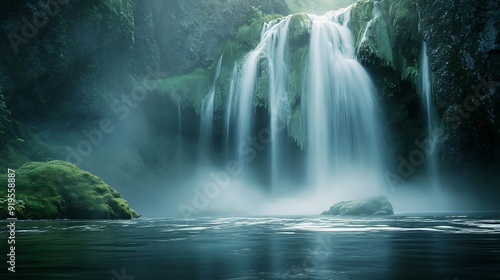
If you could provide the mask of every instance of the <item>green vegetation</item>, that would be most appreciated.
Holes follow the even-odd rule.
[[[386,11],[384,8],[386,2],[378,2],[367,1],[363,2],[358,2],[354,7],[351,13],[352,18],[351,27],[355,35],[357,55],[360,59],[373,64],[380,64],[383,66],[394,67],[393,42],[392,31],[387,21]]]
[[[389,132],[394,144],[390,148],[394,154],[408,154],[414,145],[413,140],[425,138],[425,121],[420,113],[420,101],[417,92],[420,68],[419,64],[422,39],[418,31],[418,15],[415,0],[376,1],[372,0],[362,0],[355,4],[351,12],[350,27],[354,37],[357,57],[370,73],[382,97],[383,111],[386,117]]]
[[[400,0],[394,1],[383,0],[376,3],[372,0],[366,0],[357,2],[352,10],[351,14],[350,27],[353,33],[358,57],[365,63],[376,64],[393,68],[399,73],[403,73],[402,78],[410,80],[416,80],[414,76],[415,72],[411,69],[418,69],[418,59],[420,55],[421,40],[418,30],[418,16],[416,12],[416,1],[413,0],[407,1]]]
[[[269,62],[265,59],[261,59],[259,62],[259,69],[258,80],[256,85],[255,94],[255,98],[254,102],[256,107],[260,107],[269,108],[270,96],[269,85],[270,87],[269,80],[269,71],[268,73],[269,66]]]
[[[276,19],[284,17],[283,15],[271,14],[265,14],[257,7],[251,7],[254,11],[254,16],[250,19],[248,24],[240,27],[237,33],[236,38],[239,42],[245,44],[250,47],[249,50],[255,47],[259,41],[261,32],[264,24]]]
[[[287,62],[289,69],[289,73],[287,81],[287,92],[290,108],[290,114],[287,118],[287,122],[290,135],[297,143],[300,147],[304,147],[305,143],[305,130],[302,118],[301,100],[303,92],[302,82],[305,75],[305,68],[309,50],[309,41],[312,25],[308,15],[304,13],[294,15],[290,18],[288,39],[290,48]],[[248,25],[243,26],[239,30],[235,40],[227,43],[224,58],[227,62],[229,56],[237,60],[241,60],[245,54],[258,44],[263,24],[282,17],[278,15],[265,16],[256,9],[255,16]],[[261,59],[259,65],[258,82],[257,80],[254,106],[268,108],[269,98],[269,84],[268,61],[265,59]],[[233,67],[233,60],[231,63],[223,64],[223,68],[221,72],[221,80],[228,84]],[[223,96],[227,96],[228,87],[221,84],[216,92],[221,92]]]
[[[211,85],[210,71],[199,68],[192,72],[184,75],[175,76],[164,79],[152,80],[148,81],[149,86],[159,91],[161,95],[166,95],[176,103],[186,106],[193,106],[199,114],[201,108],[202,102],[209,90]]]
[[[368,24],[372,18],[373,13],[372,13],[374,5],[372,0],[365,0],[364,1],[360,1],[355,4],[351,11],[349,26],[353,35],[355,41],[355,45],[356,49],[359,49],[359,45],[362,38],[365,30]]]
[[[128,204],[117,191],[111,188],[99,178],[81,169],[74,165],[63,161],[52,161],[47,163],[31,162],[24,165],[16,171],[15,184],[15,196],[21,206],[16,208],[15,214],[18,219],[122,219],[138,218],[139,216],[135,211],[129,208]],[[0,195],[3,199],[0,202],[0,218],[7,218],[7,188],[1,188]],[[4,173],[0,178],[0,182],[7,182],[8,176]]]
[[[305,12],[320,15],[325,13],[329,11],[336,10],[347,7],[352,4],[356,2],[356,0],[306,0],[308,1],[300,0],[285,0],[289,8],[292,13],[296,13]]]
[[[303,112],[301,107],[296,105],[293,109],[292,115],[289,126],[289,136],[291,136],[295,141],[300,148],[303,149],[305,148],[306,138],[307,133],[306,132],[306,125],[304,122],[304,117],[302,113]]]
[[[283,15],[273,14],[264,14],[259,8],[253,7],[252,8],[254,11],[254,15],[249,21],[246,25],[240,27],[236,34],[235,39],[227,41],[224,48],[224,57],[232,61],[236,61],[240,59],[247,53],[257,46],[260,40],[260,37],[264,24],[283,17]]]
[[[283,15],[273,14],[265,14],[257,7],[252,7],[254,14],[252,18],[247,23],[239,28],[234,38],[227,40],[223,49],[224,58],[216,90],[217,94],[216,98],[215,109],[220,108],[225,102],[229,93],[229,86],[234,66],[234,62],[239,62],[243,59],[245,55],[257,46],[260,40],[260,36],[265,23],[266,23],[283,18]],[[268,95],[267,66],[265,61],[261,61],[259,77],[260,77],[259,81],[256,87],[256,106],[260,106],[267,107]]]
[[[307,14],[303,13],[293,15],[290,19],[289,26],[289,41],[291,46],[301,46],[309,44],[310,35],[312,27],[312,22]]]
[[[289,134],[303,150],[305,146],[306,136],[306,128],[303,121],[301,100],[305,100],[307,96],[302,96],[307,93],[303,89],[303,82],[306,75],[306,70],[307,60],[309,53],[309,44],[307,43],[300,47],[296,47],[292,48],[290,58],[291,56],[290,65],[290,73],[288,79],[288,98],[290,106],[291,106],[292,114],[289,126]]]
[[[291,106],[293,106],[299,102],[300,102],[302,90],[302,82],[306,74],[306,70],[307,60],[309,53],[309,45],[305,44],[304,46],[292,48],[290,56],[290,71],[288,79],[288,96]]]

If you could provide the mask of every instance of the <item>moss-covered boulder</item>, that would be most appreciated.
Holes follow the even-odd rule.
[[[306,45],[309,43],[310,35],[312,27],[312,21],[306,13],[300,13],[294,15],[290,18],[289,27],[289,39],[291,46],[299,45],[300,46]]]
[[[47,163],[31,162],[24,165],[15,172],[15,197],[18,202],[15,211],[15,216],[19,219],[128,219],[141,217],[135,211],[130,208],[126,200],[122,198],[120,194],[105,183],[99,178],[67,162],[61,161],[52,161]],[[6,218],[8,213],[7,208],[8,204],[7,193],[7,188],[0,188],[0,218]],[[0,182],[8,183],[8,176],[3,173],[0,177]]]
[[[334,205],[328,210],[323,212],[321,215],[361,215],[389,215],[394,214],[392,205],[385,196],[373,196],[365,199],[349,201],[342,201]]]

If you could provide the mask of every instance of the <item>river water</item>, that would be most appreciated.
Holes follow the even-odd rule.
[[[16,273],[7,274],[6,255],[6,231],[2,229],[0,246],[2,250],[2,279],[110,279],[115,280],[192,279],[422,279],[500,279],[500,213],[441,213],[437,214],[396,215],[388,217],[330,217],[316,216],[288,217],[201,218],[195,219],[160,218],[147,218],[125,221],[18,221],[16,229]]]

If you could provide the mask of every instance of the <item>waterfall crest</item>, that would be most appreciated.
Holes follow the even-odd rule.
[[[284,180],[291,172],[288,168],[290,161],[286,148],[291,122],[291,101],[289,97],[290,73],[293,67],[304,67],[304,76],[300,78],[300,102],[301,118],[305,137],[306,169],[304,173],[308,187],[320,191],[335,188],[347,188],[359,193],[380,192],[385,182],[383,176],[385,165],[383,135],[374,86],[368,74],[356,59],[354,45],[351,33],[348,26],[351,7],[330,13],[323,16],[307,15],[307,21],[302,28],[308,28],[309,46],[307,57],[298,64],[291,65],[290,52],[290,34],[295,31],[290,23],[293,15],[266,24],[263,29],[260,41],[256,48],[246,55],[240,67],[234,67],[226,111],[226,144],[234,138],[232,145],[240,161],[244,165],[245,155],[239,151],[239,145],[251,137],[255,123],[254,99],[260,79],[267,78],[267,83],[269,122],[267,127],[271,133],[270,149],[271,185],[272,190],[286,189],[282,186]]]
[[[307,118],[307,143],[309,183],[321,191],[325,188],[340,187],[348,187],[352,189],[361,191],[367,188],[374,191],[384,183],[383,174],[385,164],[382,129],[378,106],[375,97],[375,88],[368,74],[356,59],[353,40],[348,25],[350,13],[350,8],[329,13],[324,16],[312,16],[313,23],[311,37],[306,83],[307,105],[304,114]],[[367,183],[371,186],[362,186]]]

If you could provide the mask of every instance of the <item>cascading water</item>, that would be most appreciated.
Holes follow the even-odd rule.
[[[228,98],[226,106],[225,132],[225,137],[226,157],[231,159],[232,155],[230,149],[229,149],[233,144],[231,137],[231,121],[234,117],[234,109],[235,103],[234,101],[236,93],[238,89],[237,81],[238,73],[238,66],[236,62],[234,66],[232,72]]]
[[[356,60],[354,46],[348,24],[351,7],[321,16],[308,15],[310,37],[308,58],[293,67],[305,67],[304,77],[299,77],[301,86],[302,118],[305,124],[303,128],[306,141],[308,185],[321,192],[334,188],[347,188],[354,193],[379,193],[385,182],[383,176],[385,164],[382,130],[375,95],[375,90],[369,75]],[[226,117],[226,137],[230,139],[231,115],[235,115],[236,135],[235,149],[249,137],[252,130],[254,119],[254,96],[259,82],[262,64],[266,66],[269,103],[271,139],[271,179],[273,189],[280,188],[280,182],[286,175],[289,160],[283,148],[287,135],[285,128],[290,129],[291,109],[288,93],[289,77],[291,71],[289,30],[292,15],[265,25],[258,46],[245,57],[238,75],[233,75]],[[239,153],[241,163],[245,158]],[[263,60],[267,63],[259,63]]]
[[[221,56],[218,61],[216,68],[215,76],[212,88],[204,99],[202,103],[201,111],[200,118],[201,116],[200,129],[200,140],[201,146],[200,148],[202,157],[206,157],[208,154],[212,145],[213,129],[214,100],[215,96],[215,92],[216,82],[219,76],[222,62],[223,56]]]
[[[436,187],[438,183],[437,154],[437,142],[433,135],[435,127],[434,128],[434,123],[432,105],[432,86],[431,73],[427,51],[427,46],[426,42],[422,42],[421,67],[421,96],[423,101],[424,109],[426,113],[427,125],[427,133],[429,142],[431,146],[430,149],[427,160],[428,170],[432,186]]]
[[[369,76],[355,57],[354,45],[351,33],[348,27],[350,8],[320,16],[311,16],[313,23],[311,33],[310,51],[308,63],[306,86],[307,90],[307,105],[305,115],[307,119],[307,141],[309,182],[321,191],[334,185],[338,187],[348,187],[354,191],[361,191],[366,190],[379,191],[384,182],[383,175],[385,163],[379,113],[375,97],[375,89]],[[371,186],[362,186],[367,183]]]
[[[289,21],[291,16],[282,19],[273,21],[265,25],[261,34],[261,40],[257,47],[246,56],[243,62],[241,72],[236,75],[236,66],[231,83],[230,98],[230,102],[233,102],[233,97],[237,91],[237,105],[228,104],[226,128],[227,126],[226,137],[230,135],[229,128],[231,125],[230,115],[237,109],[236,120],[236,140],[234,144],[240,164],[245,165],[245,154],[239,151],[240,145],[249,139],[252,130],[254,113],[253,105],[254,97],[258,75],[259,62],[263,57],[267,59],[269,67],[268,71],[269,87],[269,102],[271,119],[270,130],[274,132],[271,136],[273,181],[277,178],[277,173],[280,167],[279,161],[282,156],[280,143],[284,134],[279,132],[279,127],[286,118],[286,111],[288,107],[286,104],[286,81],[288,73],[286,57],[287,53],[287,37]]]

